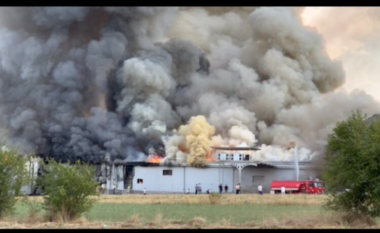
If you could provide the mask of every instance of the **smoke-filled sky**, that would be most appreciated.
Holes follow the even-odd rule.
[[[308,26],[313,27],[323,36],[327,52],[331,58],[341,60],[346,74],[346,83],[341,87],[351,92],[354,88],[361,89],[372,95],[375,99],[380,100],[380,84],[379,80],[380,68],[380,7],[306,7],[302,15],[303,23]]]
[[[193,7],[24,7],[20,8],[0,8],[0,123],[7,131],[10,145],[19,148],[22,153],[35,153],[49,155],[59,159],[80,159],[97,162],[109,155],[112,159],[143,160],[149,155],[167,156],[168,161],[205,161],[202,157],[209,152],[211,146],[246,146],[259,145],[263,149],[256,155],[259,160],[293,160],[293,150],[287,148],[292,141],[296,143],[301,161],[322,158],[327,136],[338,121],[346,119],[353,111],[359,109],[369,115],[380,112],[380,103],[371,96],[376,67],[377,9],[339,9],[220,7],[203,8]],[[354,83],[360,83],[361,90],[353,90]],[[356,22],[352,16],[360,18]]]

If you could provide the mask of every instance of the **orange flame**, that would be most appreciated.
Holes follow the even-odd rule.
[[[162,159],[160,156],[155,155],[155,156],[149,159],[148,162],[151,163],[161,163]]]
[[[216,161],[216,159],[212,157],[207,157],[206,160],[208,162],[212,162]]]
[[[209,162],[213,162],[217,160],[212,156],[212,151],[211,151],[207,153],[206,156],[206,161]]]

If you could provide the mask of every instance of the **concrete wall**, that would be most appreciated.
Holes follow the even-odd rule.
[[[223,186],[227,184],[229,187],[229,191],[232,192],[233,182],[233,168],[204,168],[182,167],[141,167],[135,166],[135,175],[133,179],[133,191],[142,191],[145,187],[149,193],[149,191],[156,192],[176,192],[183,193],[190,189],[191,194],[195,192],[195,186],[197,183],[201,183],[202,191],[204,194],[208,188],[212,192],[220,192],[218,187],[221,182]],[[172,170],[172,176],[163,176],[163,170]],[[137,179],[143,179],[143,184],[138,184]]]

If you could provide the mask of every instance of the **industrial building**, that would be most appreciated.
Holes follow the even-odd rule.
[[[316,178],[321,177],[322,167],[314,165],[309,162],[299,162],[297,172],[295,162],[288,162],[272,161],[259,162],[254,160],[254,151],[259,149],[253,147],[231,148],[223,148],[215,147],[213,151],[214,162],[206,162],[204,167],[191,167],[186,164],[172,163],[165,164],[142,162],[130,162],[122,160],[117,160],[99,165],[96,165],[96,177],[100,183],[102,183],[103,192],[109,194],[118,194],[137,193],[142,192],[145,188],[150,193],[186,193],[188,189],[194,194],[196,184],[201,184],[203,193],[208,189],[212,192],[219,192],[219,184],[226,185],[230,188],[227,190],[231,193],[235,191],[234,187],[240,182],[242,193],[256,193],[259,183],[263,186],[264,193],[269,193],[272,180],[296,180],[298,175],[299,180],[305,180],[311,176]],[[28,165],[35,176],[36,173],[36,161]],[[27,193],[32,192],[33,187],[25,187]]]
[[[218,192],[220,184],[228,186],[230,194],[235,191],[234,187],[239,183],[241,184],[242,193],[257,193],[257,185],[262,184],[264,193],[269,193],[272,180],[307,180],[309,177],[320,178],[322,174],[322,165],[314,162],[297,162],[293,161],[289,162],[277,161],[255,161],[254,152],[260,148],[250,147],[233,147],[229,148],[221,147],[213,147],[212,155],[213,161],[206,162],[205,166],[201,168],[175,163],[164,164],[144,162],[130,162],[123,160],[107,161],[102,164],[94,165],[97,169],[96,176],[99,182],[103,184],[104,193],[115,194],[137,193],[141,192],[145,189],[150,193],[186,193],[189,188],[191,193],[195,193],[195,184],[201,184],[203,193],[208,189],[212,192]],[[33,158],[27,165],[33,178],[37,176],[39,164],[38,158]],[[23,187],[23,191],[28,194],[33,193],[35,182]],[[376,114],[364,120],[370,124],[380,118],[380,114]]]
[[[252,193],[257,192],[257,187],[260,183],[263,187],[263,191],[269,193],[272,180],[296,180],[296,175],[294,163],[284,162],[275,162],[257,163],[241,161],[219,162],[207,163],[206,167],[200,168],[189,167],[185,165],[171,166],[143,166],[139,165],[133,167],[133,182],[129,184],[132,191],[141,191],[145,188],[151,192],[160,192],[185,193],[189,188],[192,193],[195,191],[195,185],[200,183],[204,193],[208,189],[212,192],[218,192],[218,187],[220,184],[229,186],[229,192],[234,192],[234,187],[240,182],[242,193]],[[321,173],[321,168],[313,166],[309,163],[299,163],[299,178],[306,180],[308,176],[319,177]]]

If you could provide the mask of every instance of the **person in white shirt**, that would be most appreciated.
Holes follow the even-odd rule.
[[[263,195],[262,187],[260,183],[258,187],[259,195]]]
[[[187,192],[187,194],[190,194],[190,189],[188,187]]]
[[[147,193],[146,188],[144,188],[143,193],[145,196]]]
[[[283,185],[281,188],[281,194],[284,195],[285,195],[285,187]]]

